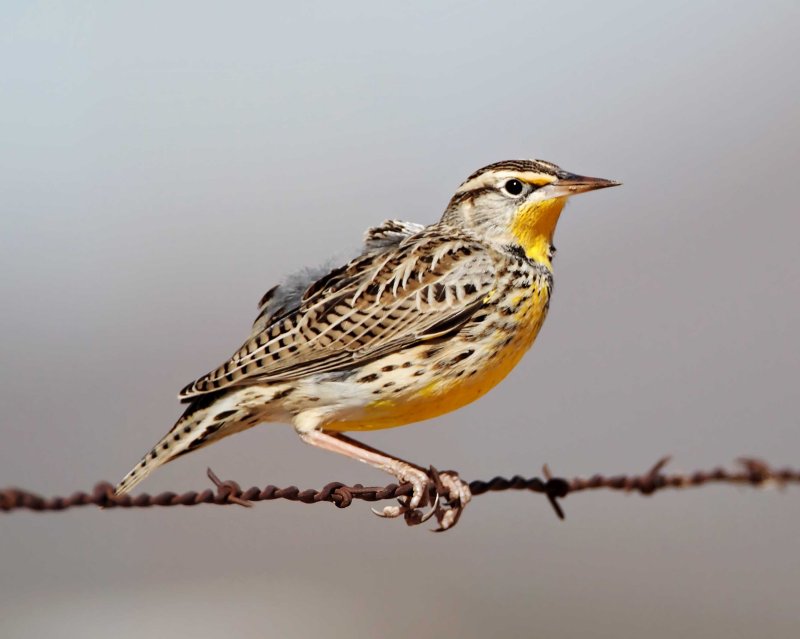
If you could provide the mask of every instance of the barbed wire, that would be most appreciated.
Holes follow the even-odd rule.
[[[182,493],[164,492],[154,495],[144,494],[115,496],[113,484],[99,481],[90,492],[79,491],[67,496],[44,497],[24,489],[12,488],[0,489],[0,511],[63,511],[71,508],[92,505],[106,509],[117,508],[146,508],[156,506],[193,506],[202,504],[251,506],[255,502],[281,499],[305,503],[331,502],[340,508],[346,508],[356,500],[371,502],[393,499],[410,495],[413,488],[408,484],[391,484],[381,487],[369,487],[357,484],[351,486],[338,482],[327,483],[321,490],[301,490],[295,486],[280,488],[273,485],[243,489],[234,481],[221,481],[209,467],[208,476],[216,488]],[[721,467],[706,471],[666,474],[662,472],[670,457],[664,457],[644,474],[606,476],[597,474],[587,478],[579,477],[568,479],[553,477],[546,465],[543,469],[543,477],[526,478],[518,475],[508,478],[498,476],[486,481],[476,480],[469,483],[473,496],[509,490],[526,491],[545,495],[559,517],[563,519],[564,514],[559,500],[572,493],[603,489],[649,495],[667,489],[683,489],[716,483],[748,485],[760,487],[772,484],[781,487],[791,483],[800,483],[800,470],[788,468],[774,469],[761,460],[747,457],[738,459],[739,469],[731,470]]]

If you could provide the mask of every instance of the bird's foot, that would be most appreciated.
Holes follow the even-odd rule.
[[[412,484],[412,495],[399,498],[399,505],[385,507],[381,510],[372,510],[381,517],[394,518],[403,515],[407,525],[420,525],[435,515],[439,524],[437,531],[444,531],[455,525],[460,517],[462,510],[472,497],[468,484],[462,481],[454,471],[438,472],[433,466],[427,472],[417,467],[404,463],[399,463],[390,469],[400,483]],[[430,504],[430,508],[427,513],[420,509]]]
[[[393,506],[387,506],[380,510],[372,509],[376,515],[387,518],[395,518],[403,515],[407,525],[417,525],[425,522],[435,514],[439,499],[435,483],[427,472],[408,463],[398,461],[386,470],[396,477],[400,484],[410,484],[412,488],[412,494],[398,498],[399,505]],[[432,496],[433,498],[433,505],[429,512],[425,513],[419,508],[429,505]]]
[[[472,495],[469,485],[461,479],[455,471],[444,471],[436,474],[437,482],[437,492],[440,496],[439,504],[435,511],[439,527],[435,532],[441,532],[449,529],[457,523],[466,505],[471,499]]]

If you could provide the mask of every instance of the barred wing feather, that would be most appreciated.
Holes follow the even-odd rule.
[[[179,396],[186,399],[229,387],[253,383],[285,381],[312,374],[345,369],[457,330],[482,306],[495,287],[496,269],[492,254],[469,236],[447,228],[447,233],[439,233],[433,228],[412,236],[384,252],[363,254],[342,267],[332,271],[309,286],[297,306],[280,316],[272,316],[270,324],[252,336],[225,364],[186,387]]]

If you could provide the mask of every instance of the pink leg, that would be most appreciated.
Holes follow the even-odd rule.
[[[431,515],[423,517],[416,508],[426,504],[432,480],[428,473],[419,467],[403,460],[388,455],[338,433],[328,433],[318,430],[312,430],[298,433],[304,441],[316,447],[341,454],[379,469],[392,475],[401,483],[411,483],[414,493],[400,506],[388,506],[376,514],[386,517],[396,517],[404,513],[408,525],[421,523]],[[444,508],[435,503],[432,514],[436,514],[440,524],[440,530],[447,529],[456,523],[463,508],[471,497],[468,485],[459,479],[455,473],[449,472],[439,474],[440,481],[447,491],[452,507]]]

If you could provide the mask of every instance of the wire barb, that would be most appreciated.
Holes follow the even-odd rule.
[[[192,491],[180,494],[166,492],[155,495],[115,495],[113,486],[107,482],[98,482],[90,492],[76,492],[71,495],[46,498],[27,490],[12,487],[0,490],[0,511],[7,512],[23,510],[50,512],[91,505],[103,508],[146,508],[154,506],[192,506],[203,504],[252,506],[255,502],[282,499],[304,503],[330,502],[339,508],[349,507],[356,499],[371,502],[407,497],[413,492],[410,484],[390,484],[383,487],[366,487],[360,484],[349,486],[339,482],[328,483],[321,490],[301,490],[295,486],[281,488],[271,485],[262,488],[254,487],[244,490],[233,480],[222,481],[209,467],[207,474],[217,490]],[[498,476],[486,481],[474,480],[469,485],[473,496],[508,490],[521,490],[544,494],[560,519],[564,519],[564,513],[559,500],[573,493],[602,489],[626,492],[635,492],[648,496],[665,489],[685,489],[714,483],[748,485],[759,487],[774,485],[780,487],[800,483],[800,469],[774,469],[762,460],[746,457],[737,458],[739,470],[730,470],[720,467],[707,471],[667,474],[662,471],[671,458],[665,456],[642,475],[627,475],[580,477],[569,479],[553,477],[546,464],[543,468],[543,477],[525,478],[519,475],[508,478]]]
[[[248,508],[252,507],[252,503],[238,496],[243,492],[237,482],[231,480],[225,481],[220,480],[210,467],[207,470],[207,476],[215,485],[217,489],[217,493],[220,499]]]

